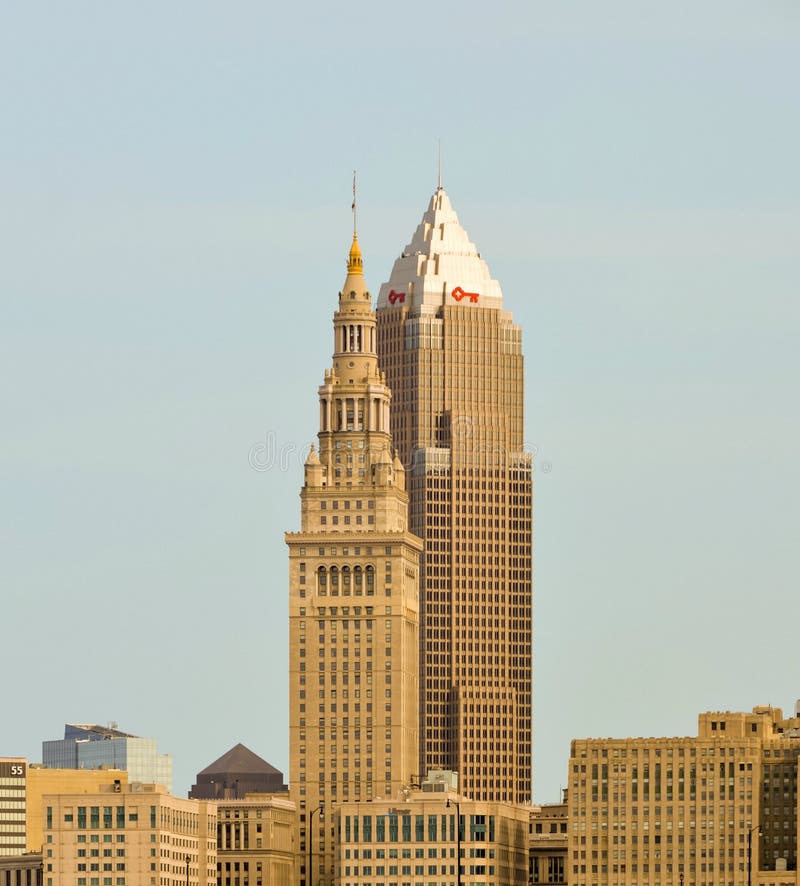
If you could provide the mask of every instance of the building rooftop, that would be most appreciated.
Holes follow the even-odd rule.
[[[234,747],[201,771],[198,775],[218,775],[265,774],[282,776],[281,772],[241,743],[237,743]]]
[[[138,736],[121,731],[114,726],[103,726],[96,724],[65,724],[65,739],[77,739],[81,737],[78,733],[86,733],[85,738],[90,739],[96,736],[96,739],[135,738]]]

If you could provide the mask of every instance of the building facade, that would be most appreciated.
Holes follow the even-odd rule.
[[[105,727],[93,724],[65,724],[64,739],[42,742],[42,759],[45,766],[51,768],[78,769],[96,769],[102,766],[127,770],[131,781],[160,784],[172,791],[173,766],[171,755],[158,753],[156,740],[136,736],[122,732],[115,727]]]
[[[45,818],[44,799],[45,795],[64,794],[94,794],[106,787],[128,784],[128,775],[127,771],[105,768],[93,770],[47,769],[35,763],[28,766],[27,789],[26,834],[27,851],[41,851],[44,841],[43,827]]]
[[[0,856],[0,886],[43,886],[42,866],[42,852],[28,853],[16,856]]]
[[[217,886],[296,886],[298,862],[296,844],[297,809],[284,792],[282,796],[252,793],[240,799],[217,802]]]
[[[697,737],[661,738],[585,739],[572,741],[568,801],[569,813],[568,882],[574,886],[613,884],[617,886],[662,886],[679,882],[687,886],[749,886],[750,882],[773,886],[795,886],[798,836],[797,797],[800,718],[784,719],[781,709],[757,706],[751,713],[717,712],[700,714]]]
[[[26,851],[26,804],[28,763],[24,757],[0,757],[0,856],[18,856]]]
[[[444,190],[439,186],[410,242],[395,262],[388,281],[381,288],[377,305],[378,358],[392,392],[391,431],[407,473],[411,501],[410,528],[425,544],[420,577],[420,773],[439,768],[458,770],[464,794],[479,800],[530,803],[532,786],[532,462],[523,445],[523,363],[521,331],[504,307],[501,289],[460,223]]]
[[[210,802],[172,797],[161,785],[130,784],[108,786],[94,794],[62,794],[46,796],[43,856],[44,886],[200,886],[217,886],[216,834],[217,822],[216,805]]]
[[[401,799],[343,803],[336,811],[337,831],[339,835],[337,854],[337,882],[343,886],[388,886],[394,882],[415,886],[523,886],[528,883],[528,809],[521,806],[465,799],[453,787],[447,773],[432,772],[419,789],[409,791]]]
[[[68,793],[95,793],[104,785],[123,784],[127,782],[127,772],[105,768],[97,770],[49,769],[39,764],[30,764],[24,757],[2,757],[0,761],[0,858],[40,852],[43,846],[44,796],[49,794]]]
[[[376,319],[364,278],[360,249],[355,235],[334,321],[334,362],[319,390],[319,452],[312,448],[305,465],[305,483],[301,491],[301,531],[285,535],[289,549],[290,677],[290,793],[299,813],[300,883],[308,883],[307,863],[312,860],[314,886],[333,882],[333,805],[343,802],[395,796],[416,777],[418,734],[418,574],[421,543],[407,528],[408,501],[403,466],[393,454],[389,414],[391,393],[377,364]]]
[[[529,832],[530,846],[530,883],[534,886],[541,884],[566,884],[568,827],[568,808],[566,795],[562,803],[544,804],[531,807]]]

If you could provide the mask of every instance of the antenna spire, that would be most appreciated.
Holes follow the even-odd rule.
[[[353,232],[355,238],[357,235],[357,206],[356,183],[356,169],[353,172],[353,199],[351,208],[353,213]]]
[[[353,239],[348,260],[348,275],[363,275],[363,262],[357,236],[357,215],[356,171],[354,169],[353,176],[353,199],[351,207],[353,214]]]
[[[443,187],[442,182],[442,161],[441,142],[441,138],[438,141],[438,190],[442,190]]]

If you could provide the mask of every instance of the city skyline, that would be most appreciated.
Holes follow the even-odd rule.
[[[554,802],[566,781],[569,740],[580,736],[692,734],[697,710],[771,703],[790,708],[799,691],[786,659],[797,609],[794,575],[800,430],[796,412],[800,199],[795,158],[800,152],[794,85],[799,78],[797,9],[777,1],[754,9],[713,2],[701,8],[644,11],[627,2],[571,13],[541,4],[487,16],[428,9],[428,27],[356,5],[343,14],[318,9],[324,37],[308,32],[298,10],[159,8],[156,28],[146,10],[15,8],[4,13],[1,93],[13,136],[2,144],[2,452],[3,622],[0,668],[15,678],[15,717],[3,717],[3,753],[37,760],[42,742],[63,722],[119,722],[175,757],[175,794],[185,794],[198,769],[240,740],[288,773],[285,528],[296,511],[303,447],[313,439],[317,406],[308,400],[328,348],[331,281],[340,281],[352,167],[360,169],[360,239],[374,289],[386,275],[436,183],[437,139],[443,140],[444,184],[525,330],[526,414],[536,493],[534,799]],[[114,668],[94,667],[89,678],[64,679],[98,637],[114,644]],[[246,687],[259,674],[269,709],[254,710]],[[236,654],[242,688],[232,687],[218,661]],[[356,32],[368,78],[342,52]],[[431,58],[444,58],[445,91],[431,84]],[[249,458],[272,451],[287,458],[255,471]],[[415,138],[398,127],[407,100]],[[756,614],[772,615],[766,630],[753,630]],[[208,695],[219,702],[218,720],[209,722]]]

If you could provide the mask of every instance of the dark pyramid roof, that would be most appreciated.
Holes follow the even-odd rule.
[[[262,774],[277,775],[283,778],[282,773],[241,743],[237,743],[235,746],[200,772],[197,776],[208,775],[245,775]]]

